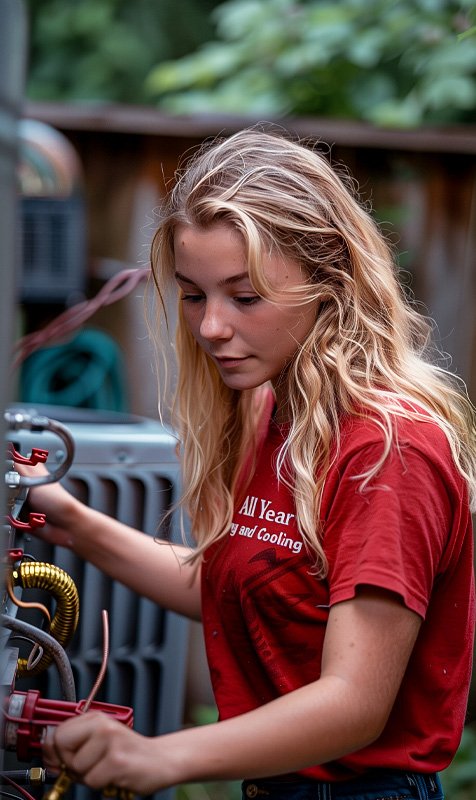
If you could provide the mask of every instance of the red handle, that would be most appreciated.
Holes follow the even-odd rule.
[[[10,750],[16,750],[18,759],[22,761],[31,761],[41,750],[41,742],[46,726],[56,726],[71,717],[81,714],[85,700],[76,702],[42,698],[38,690],[30,690],[26,692],[13,691],[6,703],[6,708],[4,729],[5,749]],[[119,721],[131,728],[133,724],[133,710],[129,707],[94,701],[90,705],[90,710],[98,710],[111,715]]]
[[[14,462],[26,465],[35,466],[39,463],[45,463],[47,460],[49,451],[41,448],[32,448],[31,453],[29,457],[22,456],[10,442],[9,449],[9,453]]]
[[[28,522],[21,521],[11,515],[7,515],[6,518],[10,524],[12,526],[16,529],[26,531],[30,531],[36,528],[43,527],[46,523],[46,515],[38,512],[29,512]]]

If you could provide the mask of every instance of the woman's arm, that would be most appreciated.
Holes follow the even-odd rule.
[[[69,721],[59,727],[45,745],[45,758],[50,765],[62,761],[92,788],[99,788],[111,784],[143,794],[181,783],[209,780],[256,778],[291,772],[341,757],[364,747],[379,737],[389,716],[419,630],[421,619],[402,605],[395,596],[376,589],[363,589],[354,599],[335,605],[330,613],[324,648],[321,678],[257,709],[229,720],[148,739],[101,715],[87,715]]]
[[[140,595],[147,597],[164,607],[194,619],[200,619],[201,611],[199,569],[183,563],[185,558],[192,552],[189,548],[167,542],[161,542],[83,504],[66,491],[60,484],[51,484],[31,489],[28,498],[30,505],[46,514],[47,522],[45,528],[35,530],[36,535],[49,542],[70,549],[79,557],[90,562],[114,579],[121,582]]]

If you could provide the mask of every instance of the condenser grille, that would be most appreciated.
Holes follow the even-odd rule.
[[[160,730],[171,729],[166,699],[161,697],[160,687],[165,679],[164,670],[170,669],[173,675],[181,674],[182,666],[179,661],[183,656],[183,647],[178,647],[175,652],[167,638],[174,638],[169,618],[173,616],[173,625],[177,624],[175,617],[151,601],[140,597],[64,548],[51,546],[31,540],[29,551],[36,559],[57,564],[69,574],[75,582],[81,601],[79,625],[73,640],[68,648],[68,653],[77,678],[77,697],[87,697],[101,664],[103,643],[102,609],[107,609],[109,618],[110,650],[107,675],[97,699],[123,705],[133,705],[135,714],[135,729],[146,735],[152,735]],[[106,475],[92,470],[72,469],[64,481],[65,486],[84,503],[140,530],[148,530],[152,536],[170,508],[174,494],[171,479],[156,473],[122,473],[116,476]],[[42,689],[49,696],[59,696],[60,688],[56,670],[49,670],[45,675]],[[170,538],[171,522],[162,527]]]

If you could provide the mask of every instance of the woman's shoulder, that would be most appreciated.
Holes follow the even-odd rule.
[[[339,436],[341,453],[358,450],[368,447],[379,447],[412,448],[429,457],[451,458],[451,450],[445,427],[445,421],[440,419],[419,403],[402,398],[393,400],[387,404],[382,404],[381,409],[358,409],[353,413],[342,415]]]
[[[415,482],[424,491],[424,485],[429,492],[431,487],[444,487],[444,491],[456,502],[467,494],[466,481],[457,465],[451,442],[444,427],[444,421],[440,421],[422,406],[412,403],[410,407],[395,407],[392,412],[383,415],[376,412],[347,415],[342,421],[338,447],[327,478],[328,484],[339,483],[345,474],[355,480],[359,476],[373,476],[369,480],[408,487],[408,480]]]

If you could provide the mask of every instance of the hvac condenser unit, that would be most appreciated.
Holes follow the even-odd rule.
[[[109,615],[110,647],[107,675],[97,699],[134,709],[134,729],[145,735],[155,735],[178,729],[182,724],[188,627],[184,619],[135,594],[63,548],[47,545],[32,537],[25,543],[25,550],[41,561],[58,565],[70,575],[77,587],[80,599],[80,613],[78,629],[67,651],[72,664],[78,698],[86,697],[98,673],[102,658],[103,634],[101,610],[106,609]],[[72,434],[75,445],[75,460],[62,481],[65,487],[86,504],[152,536],[156,535],[159,524],[179,496],[180,488],[179,469],[175,451],[176,440],[168,429],[157,422],[127,415],[43,405],[20,407],[30,414],[39,414],[62,422]],[[13,433],[15,447],[22,453],[29,453],[34,446],[49,450],[48,465],[62,462],[66,455],[57,438],[48,432],[21,431]],[[46,698],[61,696],[56,670],[50,668],[37,678],[35,685]],[[177,515],[173,512],[160,534],[175,542],[182,541]]]

